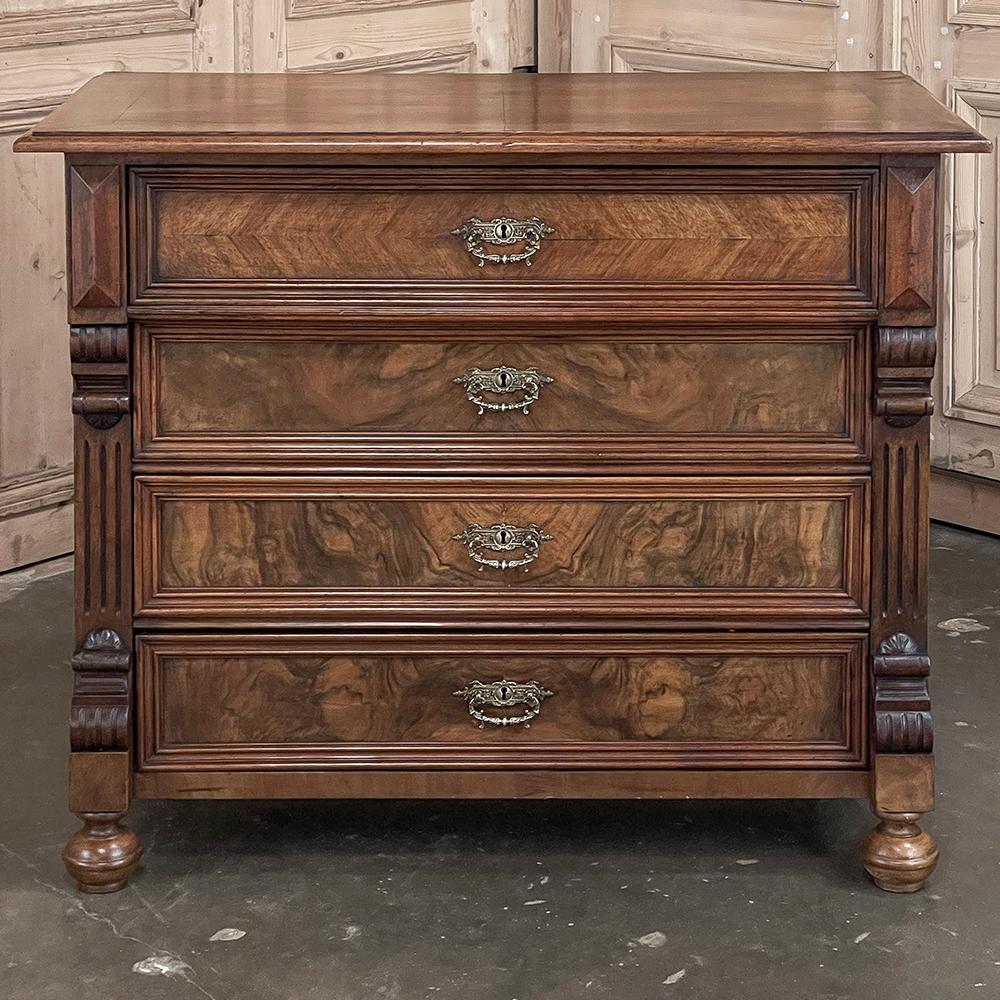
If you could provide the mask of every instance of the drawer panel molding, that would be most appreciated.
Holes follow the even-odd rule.
[[[414,471],[483,468],[586,472],[589,466],[674,471],[693,466],[745,470],[771,463],[800,471],[861,467],[868,461],[869,330],[861,329],[630,331],[612,337],[605,331],[533,332],[481,323],[463,332],[401,327],[365,329],[350,325],[319,328],[140,324],[136,332],[137,462],[200,463],[215,469],[312,465],[319,470],[408,467]]]
[[[841,625],[867,619],[867,586],[863,563],[867,479],[566,480],[543,482],[532,479],[378,479],[282,477],[140,476],[136,484],[140,617],[165,622],[196,616],[254,622],[502,622],[514,628],[539,620],[578,625],[622,618],[648,623],[652,620],[744,621],[748,618],[794,622],[813,615]]]
[[[416,298],[449,306],[495,303],[516,309],[531,301],[619,304],[752,300],[760,304],[874,306],[872,218],[878,180],[876,170],[636,168],[611,172],[582,168],[469,170],[462,168],[413,169],[141,167],[130,170],[132,242],[136,255],[131,294],[133,305],[215,301],[251,307],[255,300],[323,300],[347,306],[368,300],[406,304]],[[476,219],[506,233],[501,221],[537,219],[546,230],[529,256],[531,237],[510,247],[515,261],[488,264],[468,247],[468,221]]]
[[[138,680],[142,694],[138,726],[143,770],[268,768],[497,767],[863,767],[866,753],[864,640],[861,636],[809,634],[627,636],[615,633],[588,638],[538,635],[336,636],[163,634],[141,636],[137,642]],[[479,726],[461,693],[482,678],[500,678],[539,692],[522,722]]]

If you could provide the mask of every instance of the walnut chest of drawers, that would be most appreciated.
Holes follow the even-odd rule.
[[[76,618],[69,803],[84,823],[64,852],[69,871],[86,892],[120,889],[140,859],[139,840],[120,822],[131,797],[870,797],[880,821],[861,854],[883,889],[917,890],[934,867],[938,852],[917,821],[933,804],[926,626],[928,420],[935,347],[939,156],[988,149],[988,142],[899,74],[382,77],[117,74],[98,77],[18,143],[20,151],[66,153],[69,311],[76,431]]]

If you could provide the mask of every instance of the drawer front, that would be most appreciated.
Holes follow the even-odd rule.
[[[133,242],[137,255],[132,294],[134,304],[193,299],[297,298],[405,300],[416,292],[454,306],[458,296],[472,304],[492,299],[523,305],[523,296],[579,302],[581,295],[601,304],[617,292],[633,304],[637,288],[650,301],[735,295],[770,302],[872,304],[872,209],[876,179],[875,170],[649,169],[614,170],[511,168],[470,169],[220,168],[134,168],[131,173]]]
[[[138,733],[143,769],[414,766],[553,767],[720,766],[835,767],[865,764],[864,639],[858,636],[764,634],[754,635],[601,636],[582,638],[522,635],[422,636],[152,635],[138,638]]]
[[[865,480],[573,480],[545,483],[523,479],[389,480],[144,476],[137,478],[138,614],[155,619],[218,617],[271,623],[281,621],[432,622],[445,620],[566,623],[624,618],[699,617],[712,621],[752,618],[857,620],[865,617],[864,575],[861,571],[866,487]]]
[[[768,461],[807,465],[858,459],[865,454],[863,402],[867,399],[866,330],[633,332],[613,339],[606,333],[526,337],[523,331],[500,329],[492,339],[470,333],[462,340],[438,331],[257,329],[144,325],[137,332],[138,459],[188,459],[213,463],[323,461],[340,466],[497,467],[541,466],[550,469],[591,462],[667,467],[692,463],[746,465]]]

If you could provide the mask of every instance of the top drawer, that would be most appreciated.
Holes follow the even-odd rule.
[[[711,303],[799,307],[872,306],[872,207],[876,177],[874,170],[681,168],[527,169],[510,167],[485,169],[223,168],[138,168],[131,172],[133,270],[131,300],[139,304],[278,299],[433,306],[448,309],[564,304],[602,308]]]

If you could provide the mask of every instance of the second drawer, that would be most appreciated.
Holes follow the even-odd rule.
[[[147,620],[383,624],[489,623],[566,625],[669,621],[702,622],[713,626],[732,621],[855,623],[866,619],[867,600],[862,560],[867,479],[669,479],[379,479],[283,477],[141,476],[136,480],[137,614]]]
[[[777,471],[776,465],[817,471],[834,463],[863,462],[866,456],[867,332],[859,328],[700,330],[536,332],[493,325],[474,330],[321,328],[143,325],[136,330],[137,461],[200,461],[215,469],[255,464],[308,466],[324,471],[382,468],[443,471],[467,469],[581,471],[606,465],[668,471],[687,467]]]

